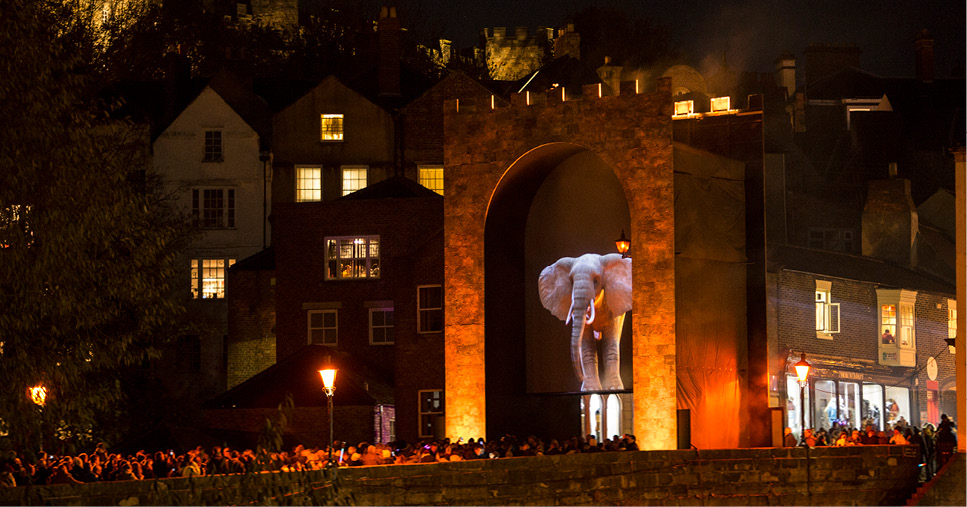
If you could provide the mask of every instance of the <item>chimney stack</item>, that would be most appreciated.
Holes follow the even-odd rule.
[[[919,229],[917,211],[912,199],[910,181],[902,178],[892,177],[886,180],[873,180],[868,183],[867,198],[862,215],[862,255],[897,264],[904,267],[916,267],[917,261],[916,239]]]
[[[916,76],[919,81],[926,82],[932,82],[934,79],[934,40],[931,34],[928,30],[924,29],[919,34],[914,44],[916,57]]]
[[[794,55],[788,51],[784,51],[775,62],[775,80],[776,86],[786,90],[786,96],[787,100],[794,95],[796,87],[796,78],[795,74],[796,68],[796,59]]]
[[[379,92],[380,96],[387,96],[398,97],[400,93],[400,73],[402,53],[401,42],[401,25],[397,16],[396,7],[389,7],[383,6],[381,11],[377,26],[378,38],[378,54],[377,67]]]

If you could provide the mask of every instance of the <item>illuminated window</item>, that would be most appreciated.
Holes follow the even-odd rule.
[[[0,209],[0,249],[9,248],[18,244],[23,244],[29,247],[33,244],[33,233],[30,229],[28,222],[28,215],[31,209],[29,205],[11,205],[4,208]]]
[[[192,189],[192,211],[193,223],[197,226],[203,228],[235,228],[235,189]]]
[[[443,390],[420,390],[418,394],[419,396],[419,438],[436,436],[438,428],[442,430],[444,410]]]
[[[322,200],[321,177],[322,170],[320,166],[296,166],[296,202],[313,202]]]
[[[948,310],[948,338],[956,338],[957,334],[957,313],[956,300],[949,299],[947,300]]]
[[[726,96],[724,97],[715,97],[710,100],[710,110],[713,112],[717,112],[726,111],[730,110],[730,97]]]
[[[225,284],[227,269],[235,263],[235,259],[191,259],[191,291],[193,299],[221,299],[225,298]]]
[[[816,280],[815,301],[816,330],[818,338],[832,339],[831,334],[839,333],[840,309],[839,303],[831,303],[831,281]]]
[[[346,195],[366,187],[368,184],[368,166],[356,166],[344,165],[342,168],[342,182],[343,186],[342,195]]]
[[[394,343],[394,308],[369,308],[370,340],[370,345],[390,345]]]
[[[688,100],[686,101],[676,101],[674,104],[674,113],[676,116],[694,114],[694,100]]]
[[[379,236],[362,236],[358,237],[326,237],[326,280],[353,279],[375,279],[380,277],[380,267]]]
[[[204,157],[203,162],[219,162],[223,161],[222,130],[206,130],[205,134]]]
[[[321,120],[320,137],[321,141],[344,141],[343,118],[343,114],[321,114]]]
[[[307,315],[308,329],[308,344],[316,344],[334,346],[338,344],[338,323],[337,314],[338,310],[331,309],[325,310],[310,310]]]
[[[419,171],[419,181],[421,185],[441,195],[444,195],[443,184],[443,165],[421,165],[418,167]]]
[[[880,365],[916,367],[915,305],[917,292],[900,289],[877,289],[878,311],[878,323],[879,335],[877,339]]]
[[[438,285],[418,286],[418,333],[434,333],[443,331],[443,295],[442,286]]]

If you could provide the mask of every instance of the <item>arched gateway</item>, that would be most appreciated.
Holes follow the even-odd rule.
[[[582,419],[582,407],[597,407],[596,415],[610,437],[617,426],[615,410],[623,410],[626,431],[635,433],[643,449],[673,449],[676,445],[675,269],[670,81],[662,79],[655,92],[636,93],[636,83],[623,87],[620,95],[601,97],[599,86],[586,86],[582,98],[565,100],[565,91],[557,88],[544,97],[516,94],[510,107],[493,108],[491,104],[448,103],[445,114],[445,162],[446,434],[451,437],[501,436],[503,432],[577,435],[593,425],[591,419]],[[622,338],[622,377],[627,377],[620,399],[604,392],[599,400],[579,392],[566,372],[571,372],[565,324],[553,318],[537,304],[536,274],[559,257],[614,253],[614,240],[624,229],[632,242],[632,305]]]

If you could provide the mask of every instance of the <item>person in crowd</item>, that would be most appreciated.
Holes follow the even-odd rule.
[[[798,445],[798,442],[795,436],[794,436],[790,427],[786,427],[784,431],[784,447],[794,447]]]
[[[895,445],[907,445],[907,441],[903,434],[903,433],[899,425],[894,429],[893,436],[890,438],[889,443]]]

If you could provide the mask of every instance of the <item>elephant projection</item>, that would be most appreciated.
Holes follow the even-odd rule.
[[[586,254],[576,258],[564,257],[543,269],[539,277],[538,288],[542,305],[553,315],[571,326],[571,360],[582,391],[623,390],[624,386],[620,376],[619,346],[625,315],[632,307],[632,281],[631,258],[624,258],[619,254]],[[604,364],[603,383],[599,377],[598,368],[598,344],[600,340]]]

